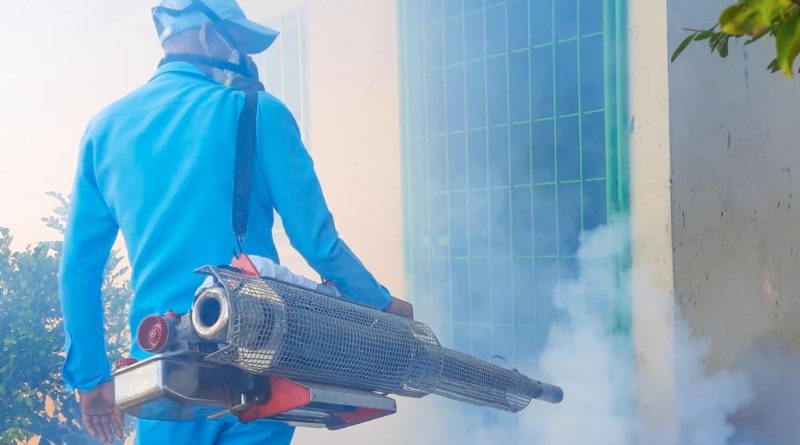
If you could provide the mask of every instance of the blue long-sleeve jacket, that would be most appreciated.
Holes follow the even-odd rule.
[[[66,355],[62,377],[72,388],[89,389],[110,378],[110,367],[105,350],[101,288],[104,266],[119,230],[123,236],[132,268],[131,282],[135,295],[130,308],[130,323],[133,339],[140,320],[150,314],[188,311],[202,277],[192,271],[206,264],[228,264],[236,244],[231,224],[232,195],[237,122],[245,100],[242,92],[219,85],[194,66],[186,63],[169,63],[162,66],[148,83],[94,117],[82,141],[67,226],[60,272],[60,289],[66,339]],[[338,236],[310,158],[302,142],[293,116],[280,101],[265,92],[259,96],[257,140],[248,234],[243,246],[246,252],[279,261],[271,233],[275,211],[279,212],[291,243],[319,274],[334,283],[345,296],[382,310],[389,304],[391,297]],[[144,354],[134,345],[132,355],[141,359]]]

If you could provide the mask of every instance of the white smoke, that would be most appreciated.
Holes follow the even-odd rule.
[[[565,400],[556,406],[535,401],[525,410],[515,415],[499,415],[504,420],[516,417],[514,422],[500,422],[501,426],[477,427],[481,423],[465,416],[457,404],[432,398],[400,401],[398,414],[366,425],[335,433],[299,431],[297,444],[325,443],[330,444],[440,445],[445,444],[473,445],[516,444],[561,445],[734,445],[735,430],[729,419],[752,399],[752,392],[743,372],[725,371],[707,373],[705,363],[710,344],[692,337],[690,330],[675,311],[673,354],[655,355],[656,363],[649,363],[649,369],[663,369],[671,377],[663,387],[645,388],[648,400],[641,399],[643,381],[637,377],[638,358],[634,352],[627,326],[614,315],[619,311],[613,304],[632,294],[641,302],[637,307],[645,323],[657,320],[654,314],[662,314],[674,307],[670,296],[650,284],[646,277],[632,277],[624,267],[630,244],[628,226],[618,224],[597,229],[584,236],[577,256],[578,272],[576,278],[558,285],[554,305],[563,314],[551,328],[548,342],[540,358],[539,374],[534,377],[563,386]],[[647,404],[667,407],[662,419],[643,419],[641,406]],[[521,364],[523,373],[532,369]],[[746,443],[750,445],[768,445],[764,443]]]
[[[744,373],[740,371],[722,370],[712,374],[707,373],[704,363],[710,348],[710,343],[692,338],[690,329],[681,318],[677,316],[675,341],[676,347],[676,382],[678,401],[678,431],[680,443],[687,445],[723,445],[732,443],[735,431],[729,419],[734,414],[752,400],[753,393]]]
[[[633,356],[627,333],[616,327],[613,303],[628,295],[629,289],[626,278],[620,268],[628,247],[623,226],[610,226],[599,229],[584,237],[578,253],[578,271],[576,279],[558,285],[554,304],[565,316],[551,327],[549,340],[541,358],[542,379],[561,385],[565,391],[565,399],[562,404],[554,407],[537,404],[529,412],[523,411],[523,430],[521,435],[539,438],[535,443],[568,445],[577,444],[616,445],[629,443],[635,429],[634,403],[636,390],[633,368]]]
[[[750,403],[734,415],[732,419],[737,428],[734,438],[736,445],[797,445],[800,441],[800,423],[798,419],[800,408],[800,356],[786,345],[765,343],[763,341],[757,343],[751,352],[739,358],[736,367],[744,372],[749,378],[754,397]]]

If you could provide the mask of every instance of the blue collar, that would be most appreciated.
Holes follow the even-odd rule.
[[[151,77],[149,81],[153,81],[158,77],[164,74],[172,73],[188,75],[201,78],[213,82],[215,81],[196,66],[187,62],[170,62],[164,64],[158,68],[155,74]]]

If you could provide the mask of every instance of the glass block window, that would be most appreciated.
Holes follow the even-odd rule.
[[[416,304],[421,318],[436,325],[442,342],[485,359],[498,354],[515,363],[535,363],[556,313],[551,302],[556,282],[573,274],[580,232],[604,224],[620,203],[612,202],[619,180],[614,161],[618,147],[616,141],[615,0],[399,0],[399,17],[403,135],[407,292]]]

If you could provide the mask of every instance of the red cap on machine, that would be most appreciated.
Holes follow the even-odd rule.
[[[165,317],[158,315],[151,315],[144,318],[140,324],[137,335],[137,341],[140,347],[146,352],[155,353],[161,352],[166,346],[168,342],[170,334],[170,329],[168,321]]]

